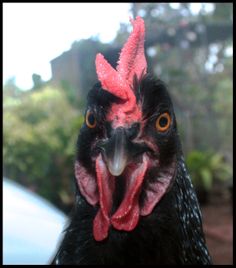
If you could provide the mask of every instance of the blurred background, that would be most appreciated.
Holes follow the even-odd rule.
[[[88,91],[97,80],[95,70],[95,53],[102,52],[110,63],[115,67],[122,46],[127,39],[132,29],[128,17],[142,16],[145,21],[146,29],[145,47],[149,71],[166,82],[174,105],[185,158],[202,208],[204,227],[209,248],[215,264],[233,264],[232,243],[233,180],[232,167],[233,158],[232,151],[233,127],[232,110],[233,80],[232,67],[233,47],[232,43],[233,3],[105,3],[53,4],[3,3],[3,176],[16,182],[44,198],[67,215],[71,209],[74,201],[74,168],[75,146],[80,127],[83,122],[83,115]]]

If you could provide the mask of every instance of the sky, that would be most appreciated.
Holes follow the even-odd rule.
[[[51,78],[51,70],[50,61],[69,49],[74,41],[93,36],[99,36],[100,40],[105,43],[110,42],[114,39],[121,23],[129,23],[129,18],[131,15],[130,9],[131,3],[3,3],[3,84],[10,78],[15,77],[16,85],[20,88],[26,90],[32,88],[33,84],[32,79],[32,73],[38,73],[45,82]],[[193,14],[197,14],[201,8],[202,3],[192,3],[190,8]],[[209,3],[205,5],[209,12],[213,9],[213,5]],[[171,8],[178,8],[180,3],[171,3]]]
[[[51,70],[50,61],[61,54],[65,51],[70,49],[71,45],[74,41],[98,35],[102,42],[109,42],[114,39],[121,23],[129,23],[130,11],[130,3],[3,3],[3,84],[10,78],[14,76],[17,86],[23,89],[29,89],[33,86],[32,79],[32,73],[40,74],[43,80],[48,81],[51,77]]]

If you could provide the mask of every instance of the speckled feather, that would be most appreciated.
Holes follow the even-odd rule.
[[[207,249],[203,232],[201,215],[196,195],[192,185],[191,180],[186,170],[183,158],[180,156],[178,163],[178,171],[173,186],[150,215],[146,217],[142,217],[136,229],[130,233],[122,232],[112,229],[108,239],[102,242],[96,242],[93,237],[92,232],[92,222],[97,209],[88,205],[82,196],[78,192],[76,196],[76,202],[71,221],[65,231],[64,241],[61,245],[55,258],[53,264],[116,264],[120,265],[131,264],[211,264],[211,259]]]
[[[211,263],[211,261],[204,236],[202,226],[202,217],[201,212],[197,198],[192,184],[191,179],[186,169],[185,162],[182,155],[178,163],[178,170],[176,178],[176,202],[175,206],[178,212],[181,225],[181,231],[183,242],[182,246],[183,250],[183,259],[184,263],[189,264],[195,263],[198,264],[207,264]]]

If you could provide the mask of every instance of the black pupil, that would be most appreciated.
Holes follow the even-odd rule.
[[[93,126],[95,123],[95,119],[94,115],[90,113],[88,116],[88,120],[89,124]]]
[[[159,121],[159,125],[162,127],[165,127],[168,123],[168,118],[166,116],[162,116]]]

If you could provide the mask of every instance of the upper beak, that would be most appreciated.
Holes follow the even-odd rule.
[[[108,169],[110,173],[114,176],[120,176],[123,172],[126,167],[134,157],[145,151],[147,151],[148,147],[142,143],[143,144],[137,143],[135,143],[131,141],[126,132],[126,128],[120,127],[116,129],[113,132],[112,136],[105,142],[100,146],[102,149],[102,153]]]
[[[108,169],[112,175],[117,176],[121,175],[125,168],[127,164],[128,160],[127,144],[128,142],[124,128],[117,128],[114,132],[110,139],[108,141],[104,146],[104,150],[103,153]]]

